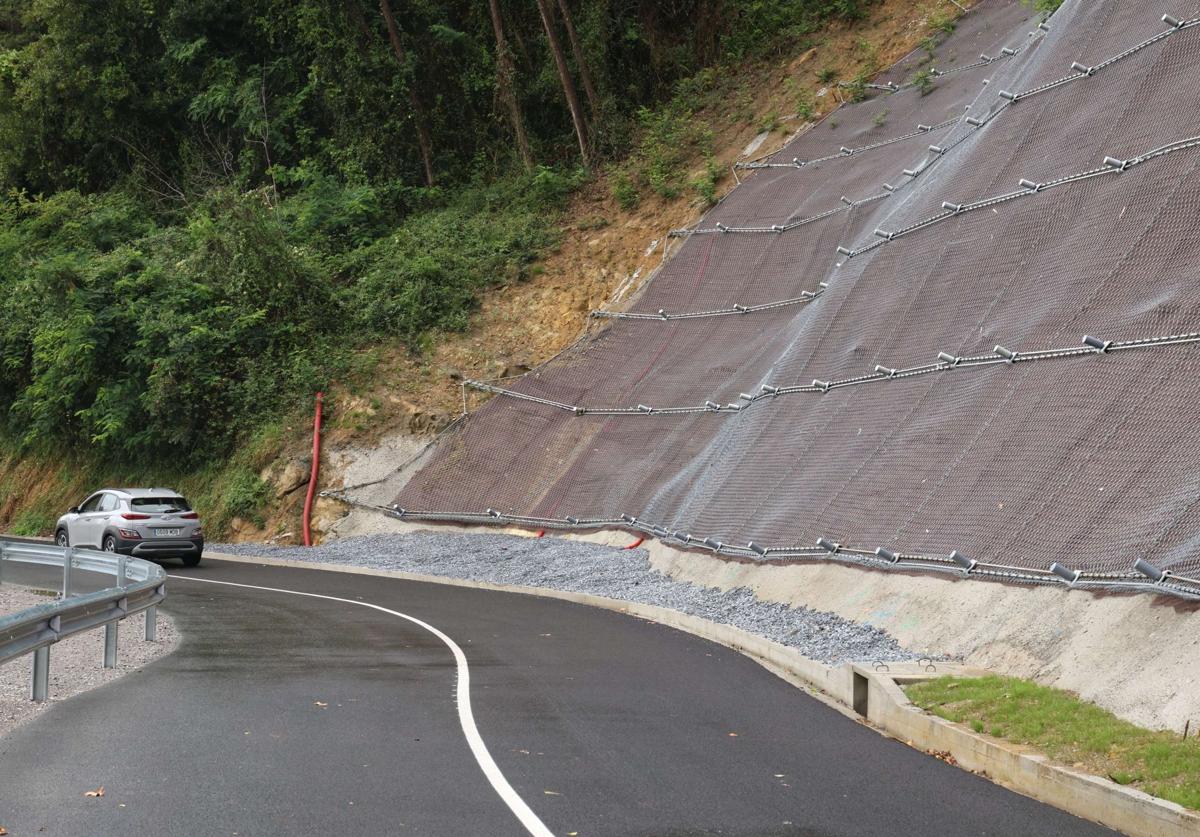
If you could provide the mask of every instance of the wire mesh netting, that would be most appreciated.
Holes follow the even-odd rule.
[[[1053,561],[1093,579],[1130,577],[1137,558],[1184,577],[1200,575],[1200,470],[1196,469],[1200,386],[1200,263],[1200,124],[1200,1],[1170,0],[1154,13],[1137,0],[1068,0],[1045,27],[1017,0],[982,0],[937,47],[912,54],[883,75],[868,100],[843,107],[774,154],[752,164],[744,182],[706,216],[630,305],[547,365],[513,383],[445,437],[431,461],[395,499],[408,515],[577,522],[634,517],[657,533],[757,558],[806,553],[820,537],[877,564],[915,555],[948,564],[951,552],[1029,580],[1042,580]]]

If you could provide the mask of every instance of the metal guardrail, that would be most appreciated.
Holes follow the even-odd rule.
[[[117,633],[119,621],[140,612],[145,612],[145,639],[152,642],[156,637],[157,605],[164,600],[166,574],[160,566],[140,559],[117,554],[0,537],[0,585],[19,568],[33,569],[32,586],[44,586],[45,579],[53,578],[55,586],[61,585],[58,599],[13,614],[0,616],[0,665],[29,653],[34,654],[31,695],[33,701],[44,701],[47,697],[51,645],[65,637],[103,626],[105,631],[103,667],[114,668],[117,660]],[[72,592],[84,579],[112,579],[112,584],[89,592]],[[52,574],[38,574],[38,568],[52,568],[59,572]]]

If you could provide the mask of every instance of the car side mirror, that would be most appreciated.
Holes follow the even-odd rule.
[[[68,509],[68,513],[71,514],[78,514],[79,512],[79,507],[77,506],[73,506]]]

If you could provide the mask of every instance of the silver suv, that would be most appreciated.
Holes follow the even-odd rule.
[[[55,532],[55,542],[60,546],[90,547],[145,558],[181,557],[185,566],[194,567],[200,562],[204,545],[202,530],[198,515],[178,492],[161,488],[133,488],[129,489],[104,489],[93,494],[58,520]]]

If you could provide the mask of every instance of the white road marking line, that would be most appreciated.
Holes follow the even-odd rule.
[[[536,837],[554,837],[552,833],[521,798],[504,777],[488,750],[475,724],[470,699],[470,678],[467,660],[463,651],[450,637],[437,628],[415,617],[371,603],[307,592],[169,574],[169,579],[200,582],[278,593],[283,593],[362,606],[401,618],[417,625],[439,638],[451,650],[457,665],[457,707],[461,727],[478,764],[494,789],[530,834]]]

